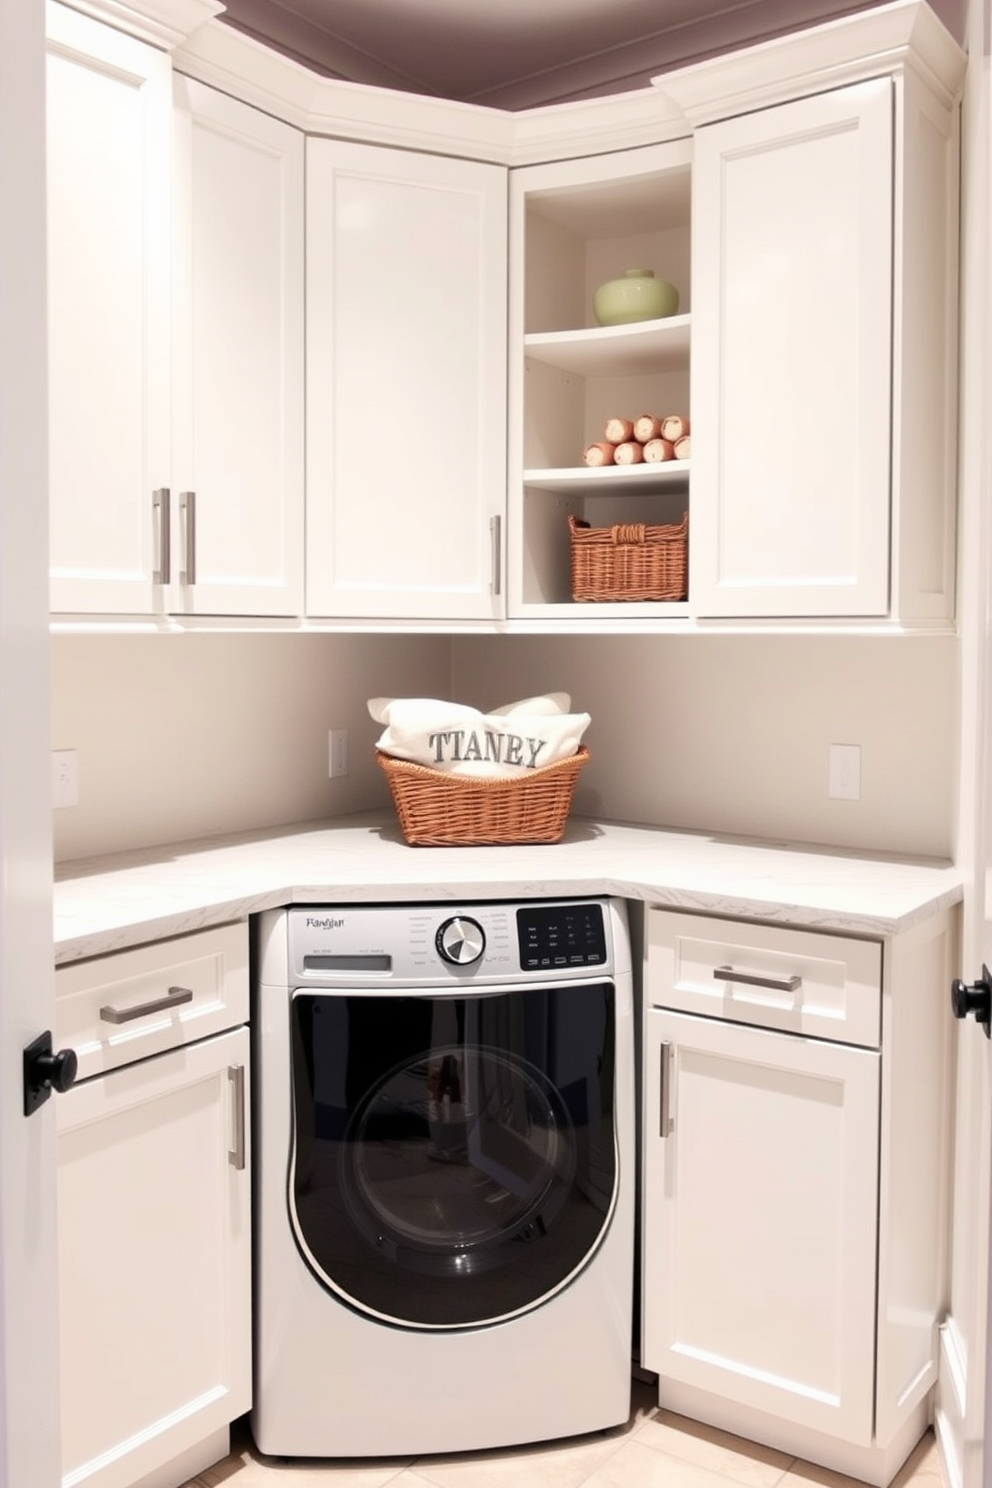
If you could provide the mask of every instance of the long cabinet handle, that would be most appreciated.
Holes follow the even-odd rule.
[[[193,586],[196,582],[196,491],[188,490],[180,493],[179,498],[180,511],[183,521],[183,568],[180,574],[180,580],[184,585]]]
[[[170,1010],[193,1000],[193,993],[191,989],[178,986],[171,986],[165,996],[146,1003],[123,1009],[107,1005],[100,1009],[100,1020],[115,1024],[121,1024],[159,1011]]]
[[[153,491],[153,512],[155,523],[158,561],[151,578],[155,584],[169,584],[171,577],[171,493],[169,488],[160,488]]]
[[[659,1123],[659,1136],[664,1139],[669,1136],[673,1128],[671,1116],[671,1077],[673,1045],[670,1041],[662,1041],[660,1045],[660,1056]]]
[[[237,1170],[243,1170],[246,1165],[246,1122],[245,1099],[245,1069],[243,1065],[228,1066],[228,1077],[233,1089],[234,1107],[234,1146],[229,1152],[229,1162]]]
[[[491,555],[491,592],[495,595],[500,595],[502,586],[502,553],[501,540],[502,520],[500,515],[494,515],[490,519]]]
[[[766,976],[736,971],[730,966],[720,966],[715,968],[713,973],[714,979],[788,993],[794,993],[802,988],[803,980],[801,975],[795,974],[785,978]]]

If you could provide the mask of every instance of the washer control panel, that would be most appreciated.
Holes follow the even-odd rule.
[[[607,953],[603,908],[599,902],[582,902],[574,904],[532,905],[518,908],[516,912],[521,968],[526,971],[550,969],[600,967],[606,963]]]
[[[613,919],[624,914],[622,902],[587,900],[491,902],[466,904],[294,906],[286,910],[288,967],[291,984],[357,988],[395,985],[443,987],[453,983],[487,984],[538,977],[554,979],[614,971]]]

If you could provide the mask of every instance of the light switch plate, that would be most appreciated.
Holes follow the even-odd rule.
[[[829,767],[828,796],[833,799],[858,800],[861,794],[861,747],[855,744],[831,744],[829,748]]]
[[[52,806],[56,809],[77,806],[79,801],[78,772],[77,752],[73,750],[57,750],[51,752],[51,776]]]

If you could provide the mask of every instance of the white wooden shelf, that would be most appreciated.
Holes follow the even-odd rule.
[[[632,466],[578,467],[524,469],[522,482],[526,487],[564,494],[594,494],[599,491],[649,494],[687,488],[691,461],[667,461],[663,462],[646,462]]]
[[[528,357],[566,371],[584,375],[624,375],[646,371],[659,371],[687,364],[690,344],[690,314],[682,314],[662,319],[634,323],[630,325],[528,334],[524,339],[525,352]]]

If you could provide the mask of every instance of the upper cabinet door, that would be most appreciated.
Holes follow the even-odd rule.
[[[51,601],[54,611],[148,613],[155,595],[154,574],[158,561],[152,491],[169,484],[169,335],[171,106],[169,59],[164,53],[54,3],[48,7],[48,207]]]
[[[489,619],[502,614],[502,517],[505,501],[507,226],[505,170],[499,166],[313,138],[307,142],[307,614],[316,617]]]
[[[889,609],[890,472],[893,263],[893,80],[875,79],[702,128],[697,133],[693,174],[692,509],[690,588],[694,611],[703,616],[885,616]]]
[[[184,77],[175,77],[175,269],[172,584],[169,607],[174,613],[288,616],[303,613],[304,146],[302,133],[248,106]]]

